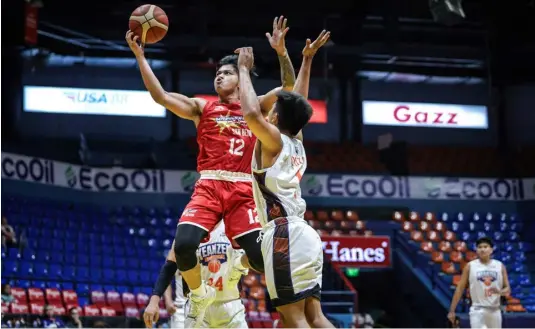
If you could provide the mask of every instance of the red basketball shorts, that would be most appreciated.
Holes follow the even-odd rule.
[[[223,219],[225,224],[225,229],[227,237],[233,242],[233,240],[254,231],[260,230],[261,226],[257,218],[256,213],[251,182],[234,182],[222,180],[201,179],[196,182],[193,194],[190,201],[184,210],[179,221],[179,225],[185,223],[191,224],[199,227],[209,232]]]

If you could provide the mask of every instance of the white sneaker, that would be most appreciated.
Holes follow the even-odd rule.
[[[185,313],[186,315],[184,325],[185,323],[185,328],[200,328],[203,322],[206,311],[209,306],[215,301],[216,295],[216,290],[212,287],[206,285],[206,295],[202,297],[191,293],[191,291],[189,295],[185,307]]]

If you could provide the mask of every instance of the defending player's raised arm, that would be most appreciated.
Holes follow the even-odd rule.
[[[302,95],[303,97],[308,98],[309,89],[310,83],[311,67],[313,58],[319,48],[320,48],[329,40],[330,36],[330,31],[323,30],[315,41],[313,42],[309,39],[306,40],[306,44],[302,52],[303,58],[300,70],[293,91]],[[301,140],[303,139],[302,130],[295,137]]]
[[[146,88],[155,102],[165,107],[179,117],[195,121],[199,118],[201,112],[204,105],[203,100],[189,97],[176,93],[169,93],[165,91],[158,79],[152,70],[144,55],[143,50],[138,43],[138,37],[134,35],[131,31],[128,31],[126,35],[126,40],[136,57],[140,70],[144,84]]]
[[[263,115],[266,116],[272,108],[277,99],[277,93],[282,90],[291,91],[293,88],[296,80],[295,71],[285,45],[285,37],[289,29],[287,26],[287,19],[281,16],[279,18],[275,17],[273,24],[273,30],[272,34],[266,32],[266,36],[271,46],[277,53],[280,66],[282,87],[278,87],[259,97],[259,101]]]
[[[262,144],[263,149],[268,151],[274,154],[278,154],[282,149],[282,141],[281,134],[278,128],[268,122],[262,113],[259,102],[250,77],[250,72],[254,62],[253,51],[251,47],[245,47],[237,50],[239,53],[238,63],[239,75],[240,99],[244,118],[249,128],[255,136],[259,139]]]
[[[451,303],[448,315],[449,321],[453,322],[455,318],[455,311],[460,300],[468,284],[470,269],[470,263],[468,263],[464,268],[462,272],[461,278],[458,283],[454,294]]]

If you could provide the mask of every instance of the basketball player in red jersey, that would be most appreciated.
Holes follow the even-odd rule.
[[[201,270],[197,260],[196,251],[200,243],[220,220],[224,219],[227,235],[232,242],[245,250],[248,261],[247,265],[263,273],[263,259],[258,239],[261,228],[256,215],[252,189],[251,160],[256,139],[248,128],[242,115],[239,97],[239,85],[237,61],[238,55],[226,56],[218,63],[214,85],[220,100],[212,102],[197,98],[191,98],[175,93],[169,93],[164,90],[143,55],[143,50],[138,43],[138,37],[128,30],[126,39],[137,60],[145,86],[155,101],[182,118],[192,120],[198,129],[197,141],[199,145],[198,170],[201,176],[195,187],[194,192],[180,219],[177,228],[173,249],[177,262],[167,261],[162,268],[149,303],[144,314],[145,320],[155,320],[158,314],[158,303],[178,268],[191,291],[189,298],[191,306],[185,320],[185,327],[197,327],[202,323],[206,309],[215,299],[215,290],[201,281]],[[292,90],[295,82],[295,73],[285,47],[285,36],[288,31],[286,19],[281,16],[273,21],[273,33],[266,35],[273,49],[277,52],[281,67],[282,87],[276,88],[258,99],[265,117],[277,99],[277,94],[281,89]]]

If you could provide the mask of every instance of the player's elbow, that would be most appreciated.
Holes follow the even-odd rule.
[[[286,83],[286,84],[282,86],[282,90],[286,91],[290,91],[290,92],[294,90],[295,84],[296,83]]]
[[[166,100],[166,92],[162,90],[157,90],[159,91],[150,91],[151,98],[157,103],[160,105],[165,106]]]

